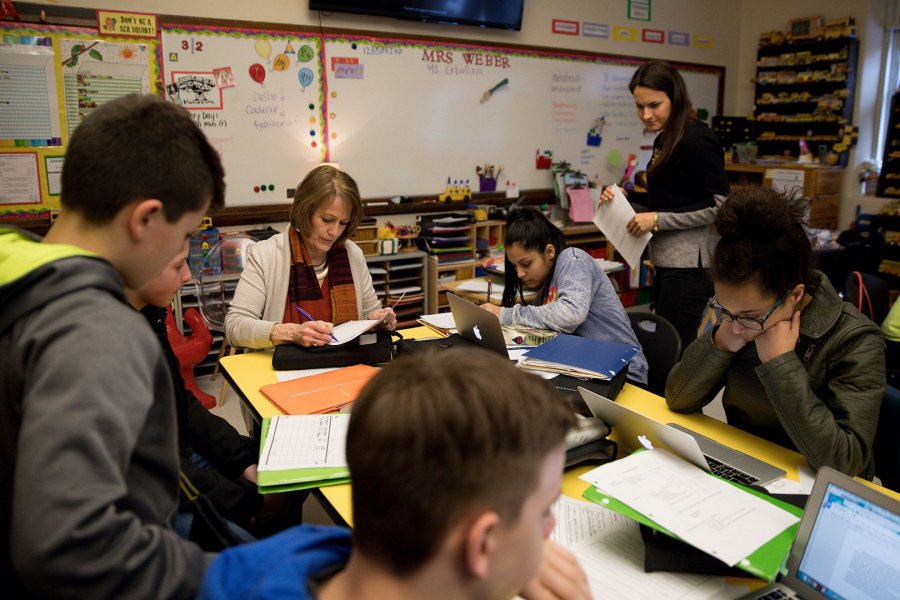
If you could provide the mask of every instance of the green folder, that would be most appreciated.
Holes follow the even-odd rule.
[[[759,578],[772,582],[778,573],[783,570],[800,523],[799,522],[784,530],[744,559],[738,562],[735,566]],[[586,499],[619,513],[676,539],[680,538],[659,524],[621,502],[605,494],[592,485],[582,494]],[[762,492],[748,488],[739,484],[723,479],[734,486],[769,502],[798,517],[802,517],[802,509],[772,497]]]
[[[257,477],[259,493],[263,494],[284,492],[331,486],[350,482],[349,466],[341,467],[322,467],[267,471],[258,471]],[[262,420],[260,448],[261,453],[264,445],[271,419],[267,418]]]

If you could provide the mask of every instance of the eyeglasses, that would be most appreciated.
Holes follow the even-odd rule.
[[[780,306],[790,293],[790,289],[786,294],[781,297],[761,318],[739,315],[734,315],[718,303],[717,296],[714,295],[708,302],[708,306],[721,316],[729,321],[736,322],[743,327],[751,330],[762,331],[766,321],[776,309]]]

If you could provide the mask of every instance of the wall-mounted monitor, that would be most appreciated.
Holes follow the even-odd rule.
[[[449,24],[471,25],[516,30],[521,29],[524,0],[310,0],[310,10],[331,11],[392,17],[402,19]]]

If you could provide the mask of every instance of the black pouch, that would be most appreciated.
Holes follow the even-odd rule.
[[[318,368],[343,367],[359,364],[367,364],[372,365],[390,362],[394,354],[392,335],[390,331],[383,330],[363,334],[363,335],[345,344],[306,348],[292,344],[279,345],[275,349],[272,361],[273,369],[280,370],[314,369]],[[363,343],[362,339],[373,334],[377,337],[373,343]]]

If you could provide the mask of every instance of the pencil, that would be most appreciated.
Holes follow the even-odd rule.
[[[309,321],[316,321],[309,313],[299,306],[295,304],[295,309],[305,318]],[[329,333],[330,337],[336,342],[340,343],[338,339],[334,335],[333,333]]]
[[[491,301],[492,279],[491,281],[489,278],[488,282],[487,291],[487,302],[490,303]]]

